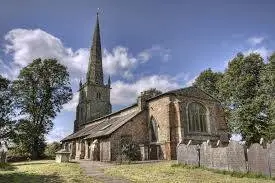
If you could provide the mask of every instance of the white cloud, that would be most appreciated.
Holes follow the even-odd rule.
[[[160,57],[162,61],[168,61],[171,57],[170,51],[169,49],[165,49],[158,45],[153,45],[150,49],[146,49],[137,54],[137,56],[133,56],[129,51],[128,48],[126,48],[122,46],[118,46],[114,48],[111,52],[105,49],[103,55],[103,68],[105,73],[112,75],[119,75],[127,79],[132,79],[133,77],[132,70],[139,66],[137,65],[143,64],[150,60],[153,57]]]
[[[146,62],[154,56],[158,57],[162,60],[160,61],[166,62],[171,59],[171,50],[169,49],[164,48],[159,45],[154,45],[149,49],[147,49],[139,53],[138,57],[143,61],[141,62]]]
[[[196,76],[190,79],[186,82],[186,86],[188,87],[193,85],[196,79],[199,75]]]
[[[18,69],[24,67],[34,59],[39,57],[42,58],[57,58],[62,63],[67,66],[70,72],[74,77],[78,77],[83,74],[84,74],[87,67],[89,54],[88,49],[83,48],[77,49],[79,50],[74,51],[70,48],[64,46],[60,39],[40,29],[28,30],[30,29],[14,29],[5,34],[5,40],[8,42],[5,46],[5,51],[7,54],[11,54],[13,58],[13,62],[10,69]]]
[[[54,127],[52,131],[51,129],[51,132],[48,134],[46,139],[47,143],[51,143],[55,141],[59,141],[66,137],[67,136],[72,133],[72,130],[66,130],[65,128],[59,127]]]
[[[72,79],[84,77],[88,68],[89,56],[89,49],[85,48],[81,48],[74,51],[73,48],[65,47],[60,39],[40,29],[14,29],[5,34],[6,45],[4,46],[6,54],[10,54],[14,61],[9,65],[10,69],[6,74],[11,77],[15,77],[14,70],[15,70],[17,74],[20,69],[30,63],[34,59],[39,57],[42,58],[56,58],[68,67]],[[156,45],[151,48],[143,50],[135,56],[132,55],[127,48],[120,46],[114,47],[111,52],[103,48],[103,66],[105,74],[114,75],[119,75],[125,78],[132,78],[133,76],[132,72],[138,65],[146,62],[154,56],[161,57],[162,60],[167,61],[171,57],[169,49],[165,49],[160,46]]]
[[[180,84],[171,77],[166,75],[154,75],[150,76],[144,77],[140,79],[133,83],[129,83],[121,81],[117,81],[112,84],[111,97],[111,103],[114,105],[118,104],[119,105],[128,105],[134,103],[135,103],[137,96],[143,91],[150,88],[156,88],[164,92],[167,91],[181,87],[180,86]]]
[[[139,60],[138,59],[134,57],[129,53],[127,48],[121,46],[117,46],[110,52],[105,49],[103,55],[103,68],[105,73],[112,75],[121,75],[126,78],[128,78],[132,76],[131,70],[133,70],[139,63],[138,64]],[[126,75],[123,73],[127,73]]]
[[[247,39],[248,43],[249,43],[253,46],[255,46],[262,43],[265,39],[264,37],[250,37],[249,39],[248,37],[248,41]]]
[[[271,55],[272,51],[268,49],[265,47],[259,47],[261,48],[249,49],[243,52],[246,56],[252,53],[257,53],[261,55],[264,59],[268,59],[266,58]]]
[[[72,100],[67,103],[63,105],[63,109],[67,111],[70,111],[74,112],[76,111],[76,107],[78,103],[79,99],[79,92],[75,92],[73,95],[73,96]]]

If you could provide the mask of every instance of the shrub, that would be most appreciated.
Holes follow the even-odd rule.
[[[47,144],[45,150],[44,155],[45,153],[46,158],[53,159],[54,159],[56,155],[55,153],[59,150],[61,149],[61,144],[58,142],[55,142]]]

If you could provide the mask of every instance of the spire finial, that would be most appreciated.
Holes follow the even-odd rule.
[[[108,81],[108,85],[110,88],[111,84],[111,81],[110,76],[109,74]]]
[[[96,12],[98,18],[100,12],[102,12],[100,10],[102,9],[98,8],[97,9],[97,14]]]

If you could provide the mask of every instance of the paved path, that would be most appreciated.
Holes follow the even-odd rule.
[[[89,161],[81,160],[80,162],[79,160],[80,166],[83,170],[84,168],[85,173],[89,176],[91,176],[97,180],[102,181],[100,182],[111,183],[129,183],[132,182],[121,178],[115,177],[108,175],[104,174],[104,168],[107,168],[114,165],[109,163],[94,161]]]

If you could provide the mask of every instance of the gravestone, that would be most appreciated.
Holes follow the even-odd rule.
[[[8,150],[7,143],[4,141],[0,141],[0,163],[6,163],[7,161],[7,154]]]
[[[212,168],[216,169],[227,170],[228,170],[228,164],[227,153],[227,149],[226,147],[222,147],[212,148],[210,146],[211,150]]]
[[[273,140],[273,141],[269,146],[268,150],[269,154],[269,164],[270,168],[268,169],[270,169],[270,173],[272,177],[275,177],[275,140]]]
[[[264,175],[270,176],[269,167],[269,155],[268,150],[263,148],[260,144],[256,143],[254,144],[252,144],[248,150],[247,154],[248,158],[248,170],[253,173],[260,173]]]
[[[212,168],[212,154],[211,149],[212,151],[210,144],[209,146],[207,142],[203,142],[200,148],[200,166],[206,167],[208,168]]]
[[[195,145],[190,145],[180,144],[178,147],[177,153],[177,157],[178,163],[180,163],[185,164],[198,166],[199,164],[199,158],[198,147]]]
[[[245,172],[247,171],[246,165],[245,154],[244,147],[237,142],[235,141],[230,141],[230,143],[228,145],[227,150],[228,168],[228,170],[232,171]]]

